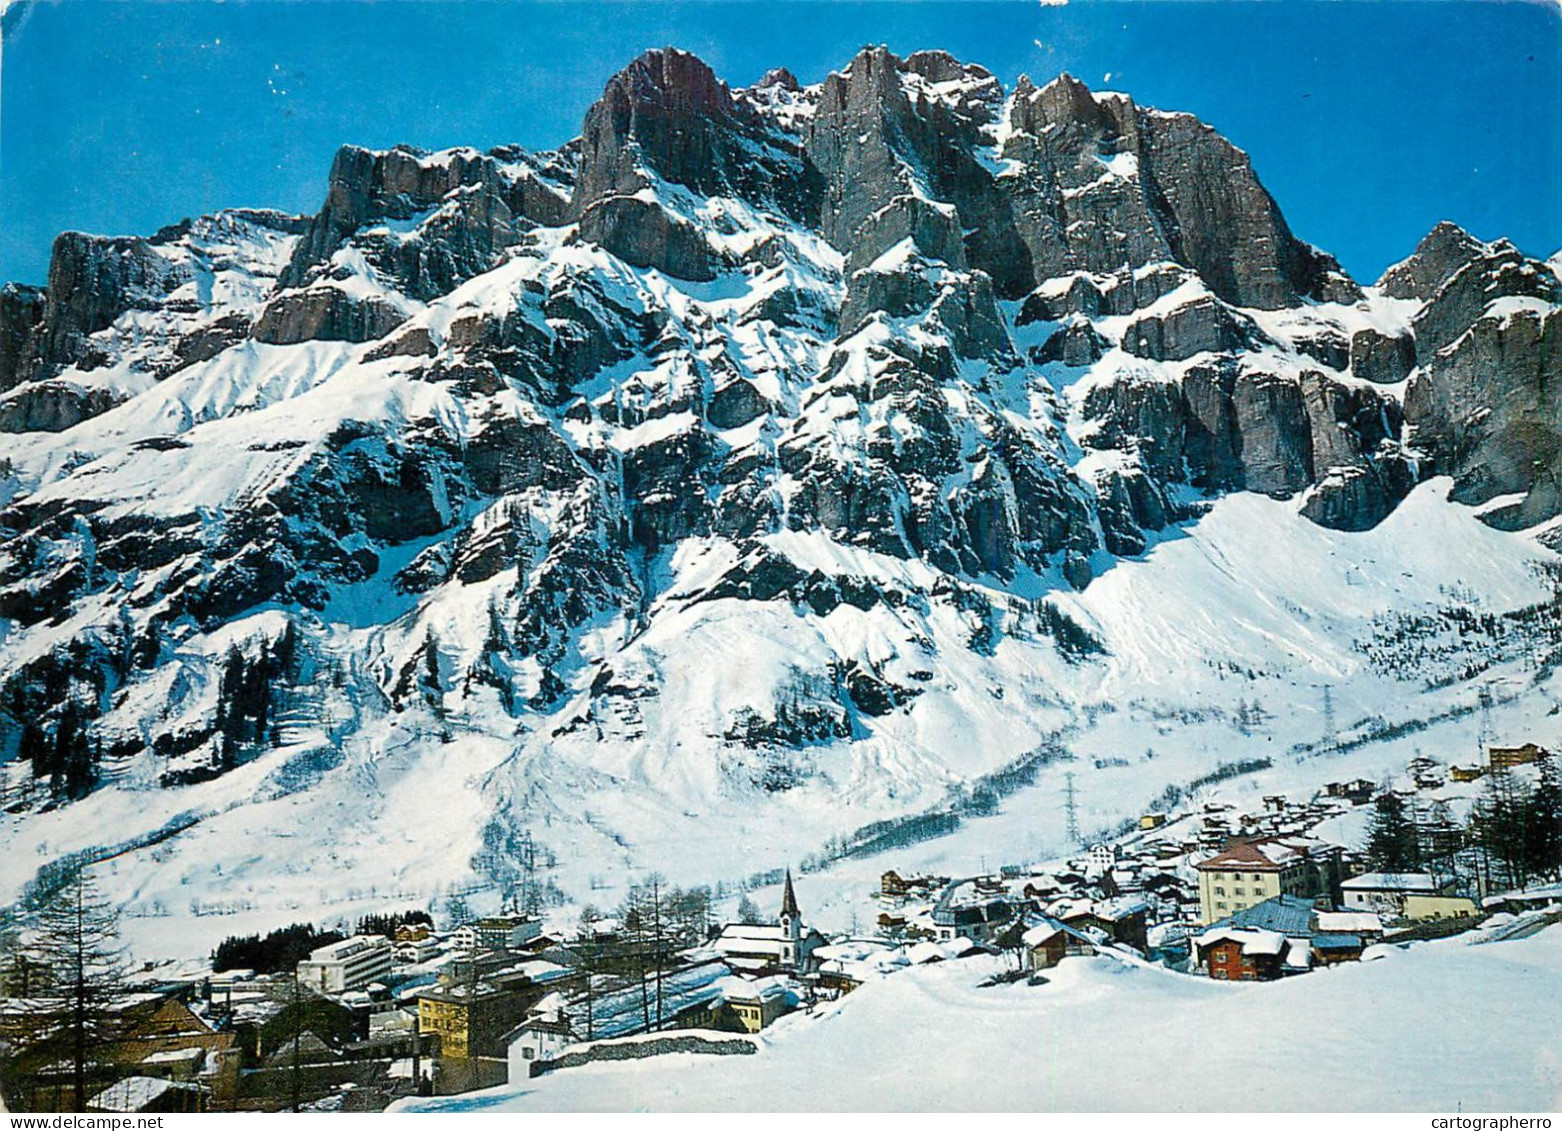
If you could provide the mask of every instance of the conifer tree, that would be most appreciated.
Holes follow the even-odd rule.
[[[118,913],[85,872],[77,870],[40,909],[31,948],[38,959],[48,964],[54,975],[53,985],[43,992],[57,1021],[53,1034],[71,1071],[72,1111],[85,1111],[88,1069],[96,1050],[113,1037],[118,1004],[125,991],[124,955],[118,944]]]

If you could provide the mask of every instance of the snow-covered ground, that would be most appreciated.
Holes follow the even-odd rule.
[[[819,1012],[785,1017],[762,1036],[756,1057],[706,1057],[684,1054],[638,1062],[593,1064],[492,1091],[414,1102],[396,1110],[483,1112],[602,1111],[1000,1111],[1547,1111],[1562,1107],[1562,1032],[1555,1003],[1562,992],[1562,926],[1525,939],[1477,946],[1456,937],[1274,983],[1222,983],[1102,958],[1065,960],[1042,986],[978,987],[997,960],[975,959],[922,967],[870,984]]]

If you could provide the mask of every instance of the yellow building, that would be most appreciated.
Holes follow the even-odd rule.
[[[724,1003],[732,1018],[743,1031],[756,1034],[791,1009],[793,999],[785,983],[779,978],[770,978],[750,983],[741,983],[735,978],[723,984]]]
[[[1489,747],[1488,752],[1489,766],[1495,770],[1537,763],[1547,754],[1546,750],[1534,743],[1527,743],[1516,747]]]
[[[1479,909],[1473,900],[1465,897],[1430,894],[1409,894],[1404,899],[1404,917],[1413,920],[1429,920],[1474,917]]]
[[[1338,848],[1299,838],[1268,838],[1232,841],[1220,853],[1198,864],[1201,923],[1209,924],[1283,894],[1307,898],[1330,893],[1338,881]]]
[[[503,1055],[495,1052],[504,1033],[522,1020],[528,1007],[540,996],[540,992],[523,993],[513,989],[455,984],[426,990],[418,995],[418,1032],[438,1035],[440,1057],[455,1059]]]

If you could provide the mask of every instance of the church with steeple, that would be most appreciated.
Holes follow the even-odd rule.
[[[713,944],[728,964],[737,972],[755,974],[781,973],[795,975],[807,974],[813,967],[812,953],[827,941],[817,930],[806,925],[798,902],[792,876],[789,869],[786,873],[779,912],[774,924],[730,923],[725,925]]]

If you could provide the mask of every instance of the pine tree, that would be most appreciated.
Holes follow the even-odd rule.
[[[84,1111],[87,1097],[87,1070],[95,1050],[114,1036],[116,1005],[125,992],[124,956],[118,945],[118,912],[85,873],[78,870],[40,910],[31,949],[54,972],[55,983],[44,995],[55,1003],[54,1012],[59,1019],[56,1034],[71,1070],[73,1111]]]
[[[1562,874],[1562,770],[1556,757],[1548,752],[1538,761],[1539,779],[1526,804],[1528,812],[1525,824],[1525,852],[1527,871],[1533,875],[1555,878]]]
[[[1366,851],[1370,862],[1377,870],[1387,872],[1414,871],[1420,862],[1415,823],[1407,814],[1403,800],[1392,792],[1381,795],[1376,799],[1369,827]]]
[[[1528,796],[1508,767],[1493,767],[1485,778],[1485,793],[1473,809],[1470,822],[1473,835],[1485,860],[1489,882],[1499,888],[1523,889],[1528,881],[1527,853],[1526,846],[1530,841]]]
[[[740,899],[737,909],[737,916],[740,923],[746,925],[760,925],[763,921],[762,913],[749,895],[745,893]]]

